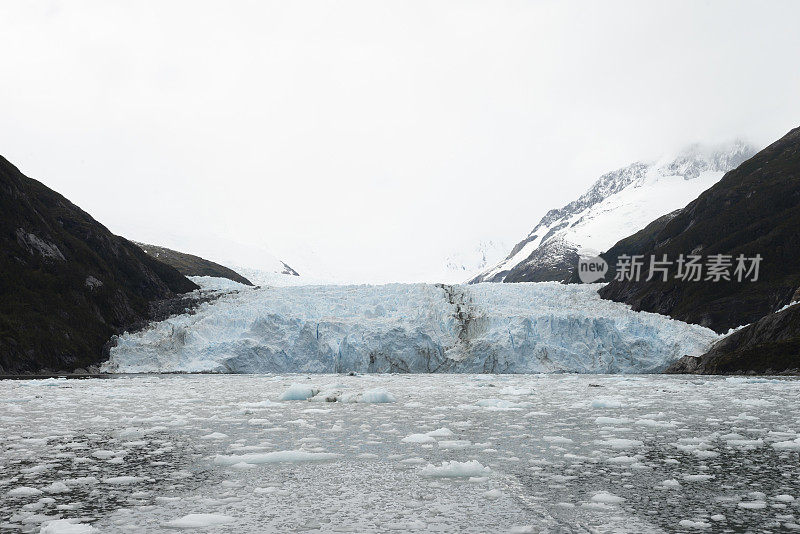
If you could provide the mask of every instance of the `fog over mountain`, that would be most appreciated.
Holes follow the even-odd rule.
[[[217,3],[184,0],[148,5],[108,0],[83,2],[10,0],[0,3],[0,58],[6,74],[0,87],[2,106],[1,153],[27,176],[40,180],[96,217],[116,235],[193,254],[221,264],[264,269],[276,257],[304,275],[360,282],[425,280],[440,271],[455,243],[469,250],[482,241],[517,242],[547,210],[578,198],[603,173],[678,150],[689,142],[717,143],[741,136],[761,148],[796,125],[800,112],[798,62],[800,3],[772,1],[768,10],[748,2],[591,3],[487,2],[247,2]]]
[[[653,220],[682,207],[720,179],[725,172],[734,169],[757,152],[753,146],[743,141],[735,141],[716,146],[692,145],[675,154],[649,163],[637,162],[601,176],[585,194],[559,209],[549,210],[524,240],[519,242],[505,259],[474,278],[471,282],[520,282],[565,281],[570,279],[579,257],[591,257],[607,250],[617,241],[643,228]]]

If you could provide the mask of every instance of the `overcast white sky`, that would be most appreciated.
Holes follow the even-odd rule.
[[[257,264],[263,250],[355,280],[410,280],[439,268],[445,255],[483,239],[521,240],[548,208],[558,207],[582,193],[600,174],[637,160],[655,158],[695,141],[715,142],[741,136],[763,146],[800,123],[800,2],[711,2],[357,1],[1,1],[0,6],[0,152],[25,173],[64,194],[118,234],[242,264]]]

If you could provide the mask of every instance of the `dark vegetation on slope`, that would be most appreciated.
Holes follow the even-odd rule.
[[[663,257],[674,261],[680,254],[699,254],[705,257],[715,254],[752,257],[759,253],[763,258],[758,281],[690,282],[675,280],[676,268],[671,269],[669,281],[612,281],[600,290],[601,297],[630,304],[635,309],[665,314],[684,321],[701,324],[722,333],[741,325],[750,325],[719,341],[707,354],[699,358],[685,357],[671,366],[668,373],[774,373],[797,372],[800,367],[800,306],[778,313],[772,313],[797,298],[800,281],[800,128],[796,128],[727,174],[716,184],[668,220],[656,220],[643,230],[619,242],[603,255],[612,271],[605,279],[613,279],[617,260],[621,254]]]
[[[769,314],[755,323],[735,332],[716,343],[705,355],[698,357],[685,356],[670,366],[665,372],[670,373],[693,373],[716,374],[742,373],[775,374],[783,373],[800,374],[800,305],[796,305],[777,313]]]
[[[719,281],[687,282],[673,279],[677,269],[673,266],[669,281],[612,281],[600,291],[601,297],[630,304],[634,309],[661,313],[684,321],[703,325],[722,333],[734,327],[754,322],[789,302],[800,283],[800,129],[798,127],[729,173],[658,229],[659,224],[655,223],[643,231],[654,235],[635,235],[620,242],[605,255],[612,269],[619,254],[644,254],[648,259],[652,254],[659,258],[665,253],[670,260],[676,260],[680,254],[699,254],[705,257],[715,254],[752,257],[759,254],[763,257],[758,282]]]
[[[193,255],[158,246],[135,242],[144,252],[162,262],[175,268],[182,274],[186,276],[200,276],[221,277],[250,286],[254,285],[248,279],[231,269],[206,259]]]
[[[180,293],[199,288],[175,269],[147,255],[137,246],[110,231],[64,197],[23,174],[4,158],[0,156],[0,374],[69,370],[86,367],[103,361],[104,348],[114,334],[141,326],[154,316],[162,315]]]

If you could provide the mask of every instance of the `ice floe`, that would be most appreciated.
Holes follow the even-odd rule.
[[[485,467],[476,460],[466,461],[467,462],[451,461],[447,461],[438,466],[430,464],[421,470],[421,474],[426,477],[443,478],[464,478],[486,476],[491,473],[491,469]]]

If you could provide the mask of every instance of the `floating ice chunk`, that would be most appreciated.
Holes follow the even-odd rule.
[[[694,455],[701,459],[708,459],[718,457],[719,453],[709,450],[699,449],[692,451]]]
[[[492,500],[497,499],[503,496],[503,494],[501,490],[497,489],[493,489],[487,491],[483,494],[485,498]]]
[[[786,494],[782,494],[780,495],[776,495],[773,499],[780,502],[793,502],[796,498],[791,495]]]
[[[674,422],[670,421],[659,421],[652,419],[640,419],[635,422],[636,426],[637,425],[653,428],[674,428],[678,425]]]
[[[603,409],[604,408],[620,408],[624,406],[624,403],[617,399],[613,398],[599,398],[592,401],[591,406],[593,408]]]
[[[717,514],[710,516],[710,519],[717,522],[725,521],[726,517],[724,515],[720,514]]]
[[[449,437],[455,435],[450,429],[445,427],[442,427],[435,430],[425,433],[429,436],[434,437]]]
[[[200,437],[200,439],[207,440],[213,440],[224,439],[228,437],[228,435],[223,433],[217,432],[215,432],[210,434],[206,435]]]
[[[758,510],[766,508],[766,502],[758,500],[754,501],[747,501],[749,502],[742,501],[736,504],[740,508],[752,510]]]
[[[592,502],[607,504],[618,504],[624,502],[626,499],[622,497],[618,496],[606,491],[601,491],[594,494],[591,498]]]
[[[127,485],[136,483],[144,479],[140,477],[132,476],[119,476],[117,477],[111,477],[102,479],[103,482],[107,484],[118,485]]]
[[[48,470],[52,469],[56,464],[41,464],[34,466],[28,468],[20,469],[20,472],[25,474],[29,474],[29,475],[41,473]]]
[[[231,523],[235,521],[233,517],[220,514],[214,514],[200,513],[198,514],[189,514],[180,518],[164,523],[165,527],[177,529],[194,529],[222,525]]]
[[[216,455],[213,462],[217,465],[230,466],[241,463],[254,464],[281,463],[293,463],[323,461],[333,460],[339,457],[339,454],[331,453],[311,452],[300,450],[287,450],[265,453],[254,453],[242,455]]]
[[[559,444],[566,444],[573,443],[572,439],[561,436],[543,436],[543,440],[550,443]]]
[[[466,462],[451,461],[447,462],[442,462],[441,466],[436,466],[429,464],[421,470],[422,476],[436,478],[463,478],[487,476],[492,471],[487,467],[485,467],[476,460],[471,460]]]
[[[773,443],[772,447],[778,450],[800,450],[800,438],[790,441],[784,441]]]
[[[596,444],[610,447],[614,449],[627,449],[639,447],[643,445],[643,442],[638,440],[621,438],[612,438],[605,440],[599,440],[595,441]]]
[[[393,403],[397,401],[394,396],[383,388],[377,388],[357,393],[346,393],[341,395],[338,400],[344,403]]]
[[[761,447],[764,443],[763,439],[757,439],[752,440],[742,439],[730,439],[726,442],[729,447],[733,447],[746,450],[753,449]]]
[[[303,418],[298,418],[298,419],[286,421],[287,424],[291,424],[296,425],[303,428],[314,428],[314,425],[308,422],[308,420]]]
[[[386,390],[382,388],[377,388],[369,390],[363,392],[358,402],[365,403],[392,403],[396,402],[396,398]]]
[[[533,405],[529,402],[514,402],[503,399],[491,398],[489,399],[484,399],[477,402],[476,405],[490,410],[499,411],[516,411],[526,407]]]
[[[509,534],[533,534],[538,531],[531,525],[520,525],[511,527],[508,531]]]
[[[72,490],[63,482],[57,481],[44,488],[44,492],[52,494],[57,494],[70,492]]]
[[[667,488],[677,488],[681,487],[681,486],[678,480],[674,479],[667,479],[667,480],[662,481],[661,486]]]
[[[700,521],[686,520],[681,520],[678,525],[683,528],[698,529],[696,530],[711,528],[712,524]]]
[[[32,487],[23,486],[15,488],[8,491],[7,494],[14,497],[33,496],[41,495],[43,492],[40,490]]]
[[[468,448],[472,446],[471,442],[467,440],[443,440],[438,442],[439,449],[453,450],[457,450],[464,449]]]
[[[624,418],[602,417],[603,416],[595,418],[595,423],[601,425],[619,425],[623,424],[630,423],[632,420]]]
[[[405,443],[433,443],[437,441],[434,437],[427,434],[422,434],[416,433],[405,437],[401,441]]]
[[[81,477],[69,479],[66,479],[64,482],[68,484],[77,485],[94,485],[98,483],[98,478],[91,476]]]
[[[275,422],[269,419],[261,418],[253,418],[248,420],[248,424],[251,425],[255,426],[260,425],[269,425]]]
[[[250,469],[255,467],[255,465],[248,463],[244,462],[241,462],[231,465],[231,468],[239,470],[243,470]]]
[[[75,519],[60,519],[46,522],[40,531],[40,534],[92,534],[99,531],[92,526],[81,522]]]
[[[335,390],[323,390],[319,393],[308,400],[316,402],[335,402],[339,401],[342,395],[342,391],[337,389]]]
[[[318,394],[320,390],[308,385],[293,383],[288,389],[283,392],[279,398],[279,400],[285,401],[296,400],[306,400]]]

